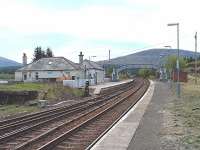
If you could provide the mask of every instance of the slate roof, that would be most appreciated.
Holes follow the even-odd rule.
[[[52,71],[55,70],[53,71],[70,70],[77,70],[81,69],[80,65],[77,64],[63,57],[51,57],[49,58],[42,58],[23,67],[17,70],[18,71],[46,71],[50,70],[48,71]]]
[[[90,61],[86,59],[85,59],[82,64],[81,67],[84,68],[86,64],[86,68],[89,69],[103,70],[102,71],[105,69],[98,64],[98,63],[91,61]]]

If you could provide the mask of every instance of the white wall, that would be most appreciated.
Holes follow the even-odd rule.
[[[58,78],[63,76],[63,72],[61,71],[28,71],[26,72],[15,72],[15,80],[18,81],[31,82],[35,82],[39,81],[39,79],[55,78]],[[36,80],[36,72],[38,72],[38,80]],[[24,76],[25,74],[27,78],[26,79],[25,81]],[[66,75],[65,71],[64,74]]]
[[[8,81],[1,81],[0,79],[0,84],[8,84]]]
[[[72,71],[35,71],[19,72],[15,72],[15,80],[17,81],[32,82],[43,81],[43,79],[47,79],[58,78],[63,77],[63,75],[71,77],[74,76],[75,78],[84,79],[84,71],[82,70],[74,70]],[[100,70],[90,69],[86,71],[86,78],[90,77],[89,76],[90,73],[93,80],[96,73],[97,77],[97,83],[105,82],[104,81],[104,71]],[[38,72],[38,80],[36,80],[36,72]],[[24,75],[26,75],[26,80],[24,79]]]
[[[15,72],[15,81],[23,81],[22,72]]]
[[[87,70],[87,77],[88,77],[90,73],[92,77],[94,80],[95,72],[97,76],[97,83],[105,82],[104,81],[104,75],[105,77],[104,71],[100,70],[91,69]]]
[[[83,79],[84,79],[84,71],[80,70],[75,70],[70,72],[70,76],[80,77],[78,78]]]
[[[104,71],[97,70],[97,82],[99,83],[104,82],[104,79],[105,75]]]
[[[35,71],[19,72],[15,72],[15,80],[17,81],[32,82],[43,81],[43,79],[59,78],[64,76],[63,75],[71,77],[73,76],[78,77],[81,79],[85,78],[84,77],[84,72],[80,70],[74,70],[72,71]],[[38,73],[38,80],[36,80],[36,73]],[[24,75],[26,75],[26,80],[24,79]]]
[[[64,74],[64,72],[62,71],[38,71],[39,78],[43,79],[44,77],[44,79],[47,78],[58,78],[63,76]],[[35,71],[34,73],[36,73]]]

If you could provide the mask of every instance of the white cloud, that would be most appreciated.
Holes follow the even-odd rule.
[[[107,39],[131,41],[145,37],[140,33],[144,31],[148,34],[150,30],[146,27],[147,23],[150,25],[151,29],[156,29],[156,24],[152,23],[156,20],[151,16],[155,14],[148,14],[147,16],[145,12],[134,12],[134,10],[126,9],[125,7],[97,6],[91,6],[85,7],[79,10],[75,10],[57,11],[53,12],[43,9],[37,8],[27,5],[16,4],[10,5],[12,3],[4,3],[0,5],[0,18],[3,18],[0,25],[3,26],[9,27],[19,32],[32,33],[39,32],[37,33],[46,32],[60,32],[77,36],[78,37],[86,39]]]
[[[174,22],[180,22],[180,48],[193,49],[193,35],[195,31],[200,31],[200,22],[198,19],[198,15],[200,11],[198,8],[200,2],[193,0],[188,1],[174,0],[169,0],[165,1],[157,0],[126,0],[128,5],[117,6],[89,5],[85,6],[79,9],[61,10],[41,8],[27,3],[23,4],[13,0],[3,1],[5,0],[0,0],[0,28],[7,28],[24,35],[29,34],[54,32],[57,33],[63,33],[67,35],[71,35],[77,37],[78,41],[74,41],[66,46],[57,50],[57,54],[63,55],[64,51],[67,50],[71,52],[75,50],[79,51],[79,49],[87,49],[96,50],[100,56],[101,54],[101,50],[106,48],[104,46],[98,47],[90,46],[84,41],[97,40],[109,40],[123,42],[136,42],[145,43],[149,45],[154,45],[157,43],[163,43],[163,45],[171,45],[176,48],[176,31],[175,27],[167,27],[167,23]],[[88,51],[92,56],[92,51],[88,50]]]

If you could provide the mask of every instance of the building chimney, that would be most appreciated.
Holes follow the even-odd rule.
[[[26,64],[27,66],[27,58],[26,53],[23,53],[23,59],[22,57],[23,61],[22,59],[23,63],[22,61],[24,67]]]
[[[82,64],[83,62],[83,58],[84,54],[83,56],[82,52],[80,52],[79,57],[79,64]]]

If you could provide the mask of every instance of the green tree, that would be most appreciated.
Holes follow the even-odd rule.
[[[114,65],[110,65],[106,67],[105,71],[107,76],[111,76],[113,71],[114,70],[112,69],[117,67]]]
[[[33,57],[33,61],[36,61],[44,57],[44,53],[42,52],[42,48],[38,46],[38,47],[35,48]]]
[[[172,71],[176,69],[177,57],[173,55],[174,56],[170,56],[166,58],[166,62],[165,66],[167,69],[167,70],[171,72]],[[179,57],[179,66],[180,70],[184,70],[182,69],[186,68],[187,64],[186,66],[187,62],[186,61],[183,57]]]
[[[53,57],[53,53],[51,49],[49,48],[47,48],[46,52],[43,50],[42,50],[41,46],[39,46],[35,48],[33,56],[33,61],[36,61],[42,58],[49,57]]]
[[[51,49],[49,48],[47,48],[46,53],[46,57],[53,57],[53,53]]]

